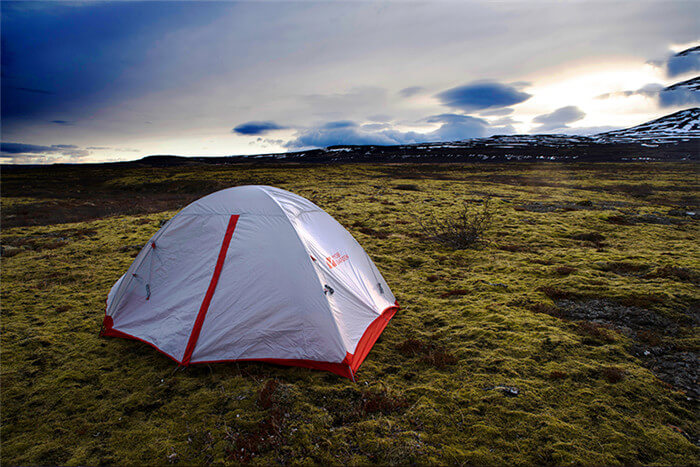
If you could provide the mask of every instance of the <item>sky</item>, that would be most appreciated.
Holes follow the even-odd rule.
[[[341,144],[406,144],[429,141],[453,141],[496,134],[537,133],[589,134],[635,125],[700,103],[700,93],[684,90],[664,91],[665,87],[700,75],[700,49],[678,56],[679,52],[700,45],[700,1],[450,1],[394,2],[328,1],[168,2],[2,1],[1,163],[93,162],[131,160],[154,154],[213,156],[284,152]]]

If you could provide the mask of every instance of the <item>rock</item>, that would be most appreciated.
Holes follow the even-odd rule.
[[[0,246],[0,256],[5,257],[11,257],[16,255],[22,251],[22,249],[21,248],[9,245],[4,245]]]
[[[501,392],[505,395],[509,397],[515,397],[519,395],[520,394],[520,390],[516,387],[512,386],[498,385],[499,386],[489,387],[485,388],[485,390],[496,390]]]

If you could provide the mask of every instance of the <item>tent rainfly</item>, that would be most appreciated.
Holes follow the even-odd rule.
[[[171,219],[151,238],[109,293],[102,334],[143,341],[182,365],[228,361],[260,361],[325,370],[355,380],[355,373],[398,308],[395,298],[377,268],[352,235],[327,213],[311,202],[288,191],[268,186],[240,186],[213,193],[190,204]]]

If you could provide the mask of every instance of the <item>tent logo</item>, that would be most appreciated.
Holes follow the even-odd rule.
[[[329,268],[333,268],[348,260],[349,258],[350,257],[346,254],[341,255],[338,251],[331,256],[326,257],[326,262]]]

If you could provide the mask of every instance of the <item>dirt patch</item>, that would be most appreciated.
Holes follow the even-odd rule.
[[[579,200],[581,201],[569,202],[560,202],[548,203],[534,202],[521,204],[514,207],[515,211],[523,211],[539,213],[562,212],[572,211],[609,210],[616,210],[626,203],[597,203],[590,200]]]
[[[612,272],[619,275],[640,275],[646,272],[650,269],[649,265],[636,263],[626,262],[608,262],[603,264],[601,268],[604,271],[608,272]]]
[[[697,219],[697,217],[690,216],[678,217],[668,217],[660,213],[637,214],[631,213],[622,213],[620,214],[615,214],[606,218],[607,222],[617,225],[630,225],[643,224],[666,225],[682,225]]]
[[[94,236],[98,233],[95,229],[81,228],[71,228],[50,232],[18,237],[8,237],[4,239],[0,251],[3,257],[9,257],[14,256],[25,251],[39,251],[56,249],[65,246],[71,241],[80,240]]]
[[[660,379],[683,391],[692,399],[700,399],[700,390],[697,384],[699,373],[699,355],[697,350],[679,347],[675,338],[682,330],[676,323],[650,310],[636,306],[629,306],[599,299],[577,300],[556,300],[556,306],[540,304],[537,310],[557,317],[580,321],[576,331],[585,336],[584,344],[602,344],[615,339],[610,333],[613,329],[633,339],[632,352]],[[625,376],[611,369],[604,369],[603,377],[612,383],[619,381]],[[695,328],[698,319],[693,323],[691,315],[691,328]]]
[[[666,265],[667,266],[662,266],[647,274],[645,277],[650,278],[664,278],[672,280],[696,284],[700,284],[700,272],[689,268]]]
[[[621,305],[607,300],[598,299],[578,300],[562,299],[555,302],[561,316],[569,319],[590,321],[594,323],[611,326],[630,336],[635,335],[636,331],[652,329],[660,329],[671,335],[678,333],[678,327],[670,320],[650,310],[638,307]]]

